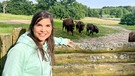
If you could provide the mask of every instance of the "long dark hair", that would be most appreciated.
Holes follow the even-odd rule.
[[[42,56],[42,60],[46,60],[45,55],[44,48],[43,50],[43,45],[39,44],[40,41],[36,38],[35,37],[33,31],[34,25],[35,25],[40,21],[45,18],[50,18],[50,19],[52,26],[52,31],[50,36],[46,39],[47,45],[48,46],[47,50],[49,54],[49,55],[51,58],[52,63],[54,63],[55,60],[54,55],[54,43],[53,32],[54,30],[53,23],[54,25],[53,20],[53,16],[50,12],[43,10],[41,11],[36,13],[33,17],[31,23],[29,27],[29,33],[30,31],[29,35],[34,41],[38,47],[38,49],[39,49]]]

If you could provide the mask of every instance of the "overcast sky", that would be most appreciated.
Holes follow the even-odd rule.
[[[105,6],[135,6],[135,0],[76,0],[76,1],[85,5],[91,8],[101,8]],[[4,1],[5,0],[0,0],[0,2]],[[29,0],[32,1],[36,1],[34,0]]]

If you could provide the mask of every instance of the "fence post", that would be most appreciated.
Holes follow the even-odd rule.
[[[7,52],[10,47],[12,44],[12,35],[8,34],[0,34],[0,74],[2,71],[1,69],[3,69],[6,57]]]
[[[15,43],[20,35],[26,32],[26,29],[24,28],[20,27],[18,28],[14,28],[12,34],[0,34],[0,74],[2,74],[2,70],[3,70],[6,58],[6,55],[11,46]]]
[[[12,35],[8,34],[1,34],[0,37],[0,51],[1,55],[0,53],[1,57],[5,55],[12,44]]]
[[[20,35],[21,35],[26,32],[26,29],[21,27],[17,28],[14,28],[12,33],[13,39],[13,44],[16,42]]]

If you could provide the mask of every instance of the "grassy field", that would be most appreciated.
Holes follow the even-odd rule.
[[[68,35],[66,31],[62,31],[62,20],[53,20],[55,21],[54,25],[55,23],[55,35],[58,36],[69,38],[74,39],[79,39],[81,37],[92,37],[91,35],[89,36],[86,35],[86,26],[85,28],[82,33],[83,34],[79,34],[78,31],[77,32],[75,28],[74,31],[74,36],[72,36],[70,32]],[[104,36],[108,34],[119,32],[121,32],[119,30],[111,29],[112,28],[107,28],[100,26],[100,24],[96,26],[100,29],[98,34],[94,33],[94,34],[93,38],[94,37]],[[85,24],[88,23],[89,19],[88,21],[84,21]],[[83,21],[83,20],[82,19],[82,21]],[[103,25],[104,25],[104,24],[103,23]],[[106,32],[107,31],[109,32]]]
[[[20,15],[7,14],[0,13],[0,20],[31,20],[32,16]]]
[[[80,20],[82,21],[86,24],[87,23],[92,23],[96,25],[97,25],[97,26],[99,29],[99,33],[97,34],[94,33],[94,36],[92,37],[106,36],[105,35],[119,32],[121,31],[109,28],[102,27],[101,25],[105,25],[116,26],[120,26],[122,25],[118,24],[120,22],[117,20],[112,20],[108,19],[110,20],[95,18],[90,18],[86,17],[86,18]],[[85,30],[81,33],[83,34],[79,34],[76,30],[75,28],[74,31],[74,36],[71,35],[71,33],[67,34],[68,33],[64,30],[63,32],[62,29],[62,20],[56,19],[54,19],[55,30],[54,34],[56,35],[54,36],[60,37],[64,37],[72,39],[76,39],[79,40],[77,39],[84,37],[82,38],[87,37],[91,37],[93,36],[87,36],[86,33],[86,29],[83,29]],[[23,27],[27,29],[28,29],[29,25],[30,24],[12,24],[2,23],[1,21],[0,26],[0,34],[7,33],[12,33],[12,29],[15,28],[19,27]],[[7,14],[0,14],[1,18],[0,16],[0,20],[6,20],[4,21],[13,20],[31,20],[32,16],[17,15]],[[122,26],[123,27],[128,29],[135,30],[135,27],[133,26]]]
[[[87,17],[83,19],[80,19],[86,23],[92,23],[98,25],[114,25],[112,26],[116,25],[120,25],[118,24],[119,22],[119,20],[110,19],[106,19],[96,18],[91,17]]]

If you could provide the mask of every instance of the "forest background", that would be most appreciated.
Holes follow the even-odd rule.
[[[52,13],[53,13],[55,18],[58,19],[68,18],[70,17],[77,20],[82,19],[86,17],[90,17],[105,18],[120,18],[124,19],[123,21],[122,19],[120,23],[125,24],[129,24],[133,25],[135,24],[134,19],[134,17],[125,22],[125,17],[126,16],[127,18],[127,14],[129,18],[133,16],[135,12],[135,6],[114,6],[116,7],[110,6],[106,6],[102,8],[94,8],[86,7],[88,6],[81,4],[83,3],[80,3],[75,0],[35,0],[38,2],[34,3],[32,1],[26,0],[6,0],[2,2],[0,2],[0,13],[8,13],[18,15],[32,15],[36,12],[40,10],[48,10]],[[130,20],[134,20],[134,21],[130,21]],[[130,23],[127,23],[128,22]]]

